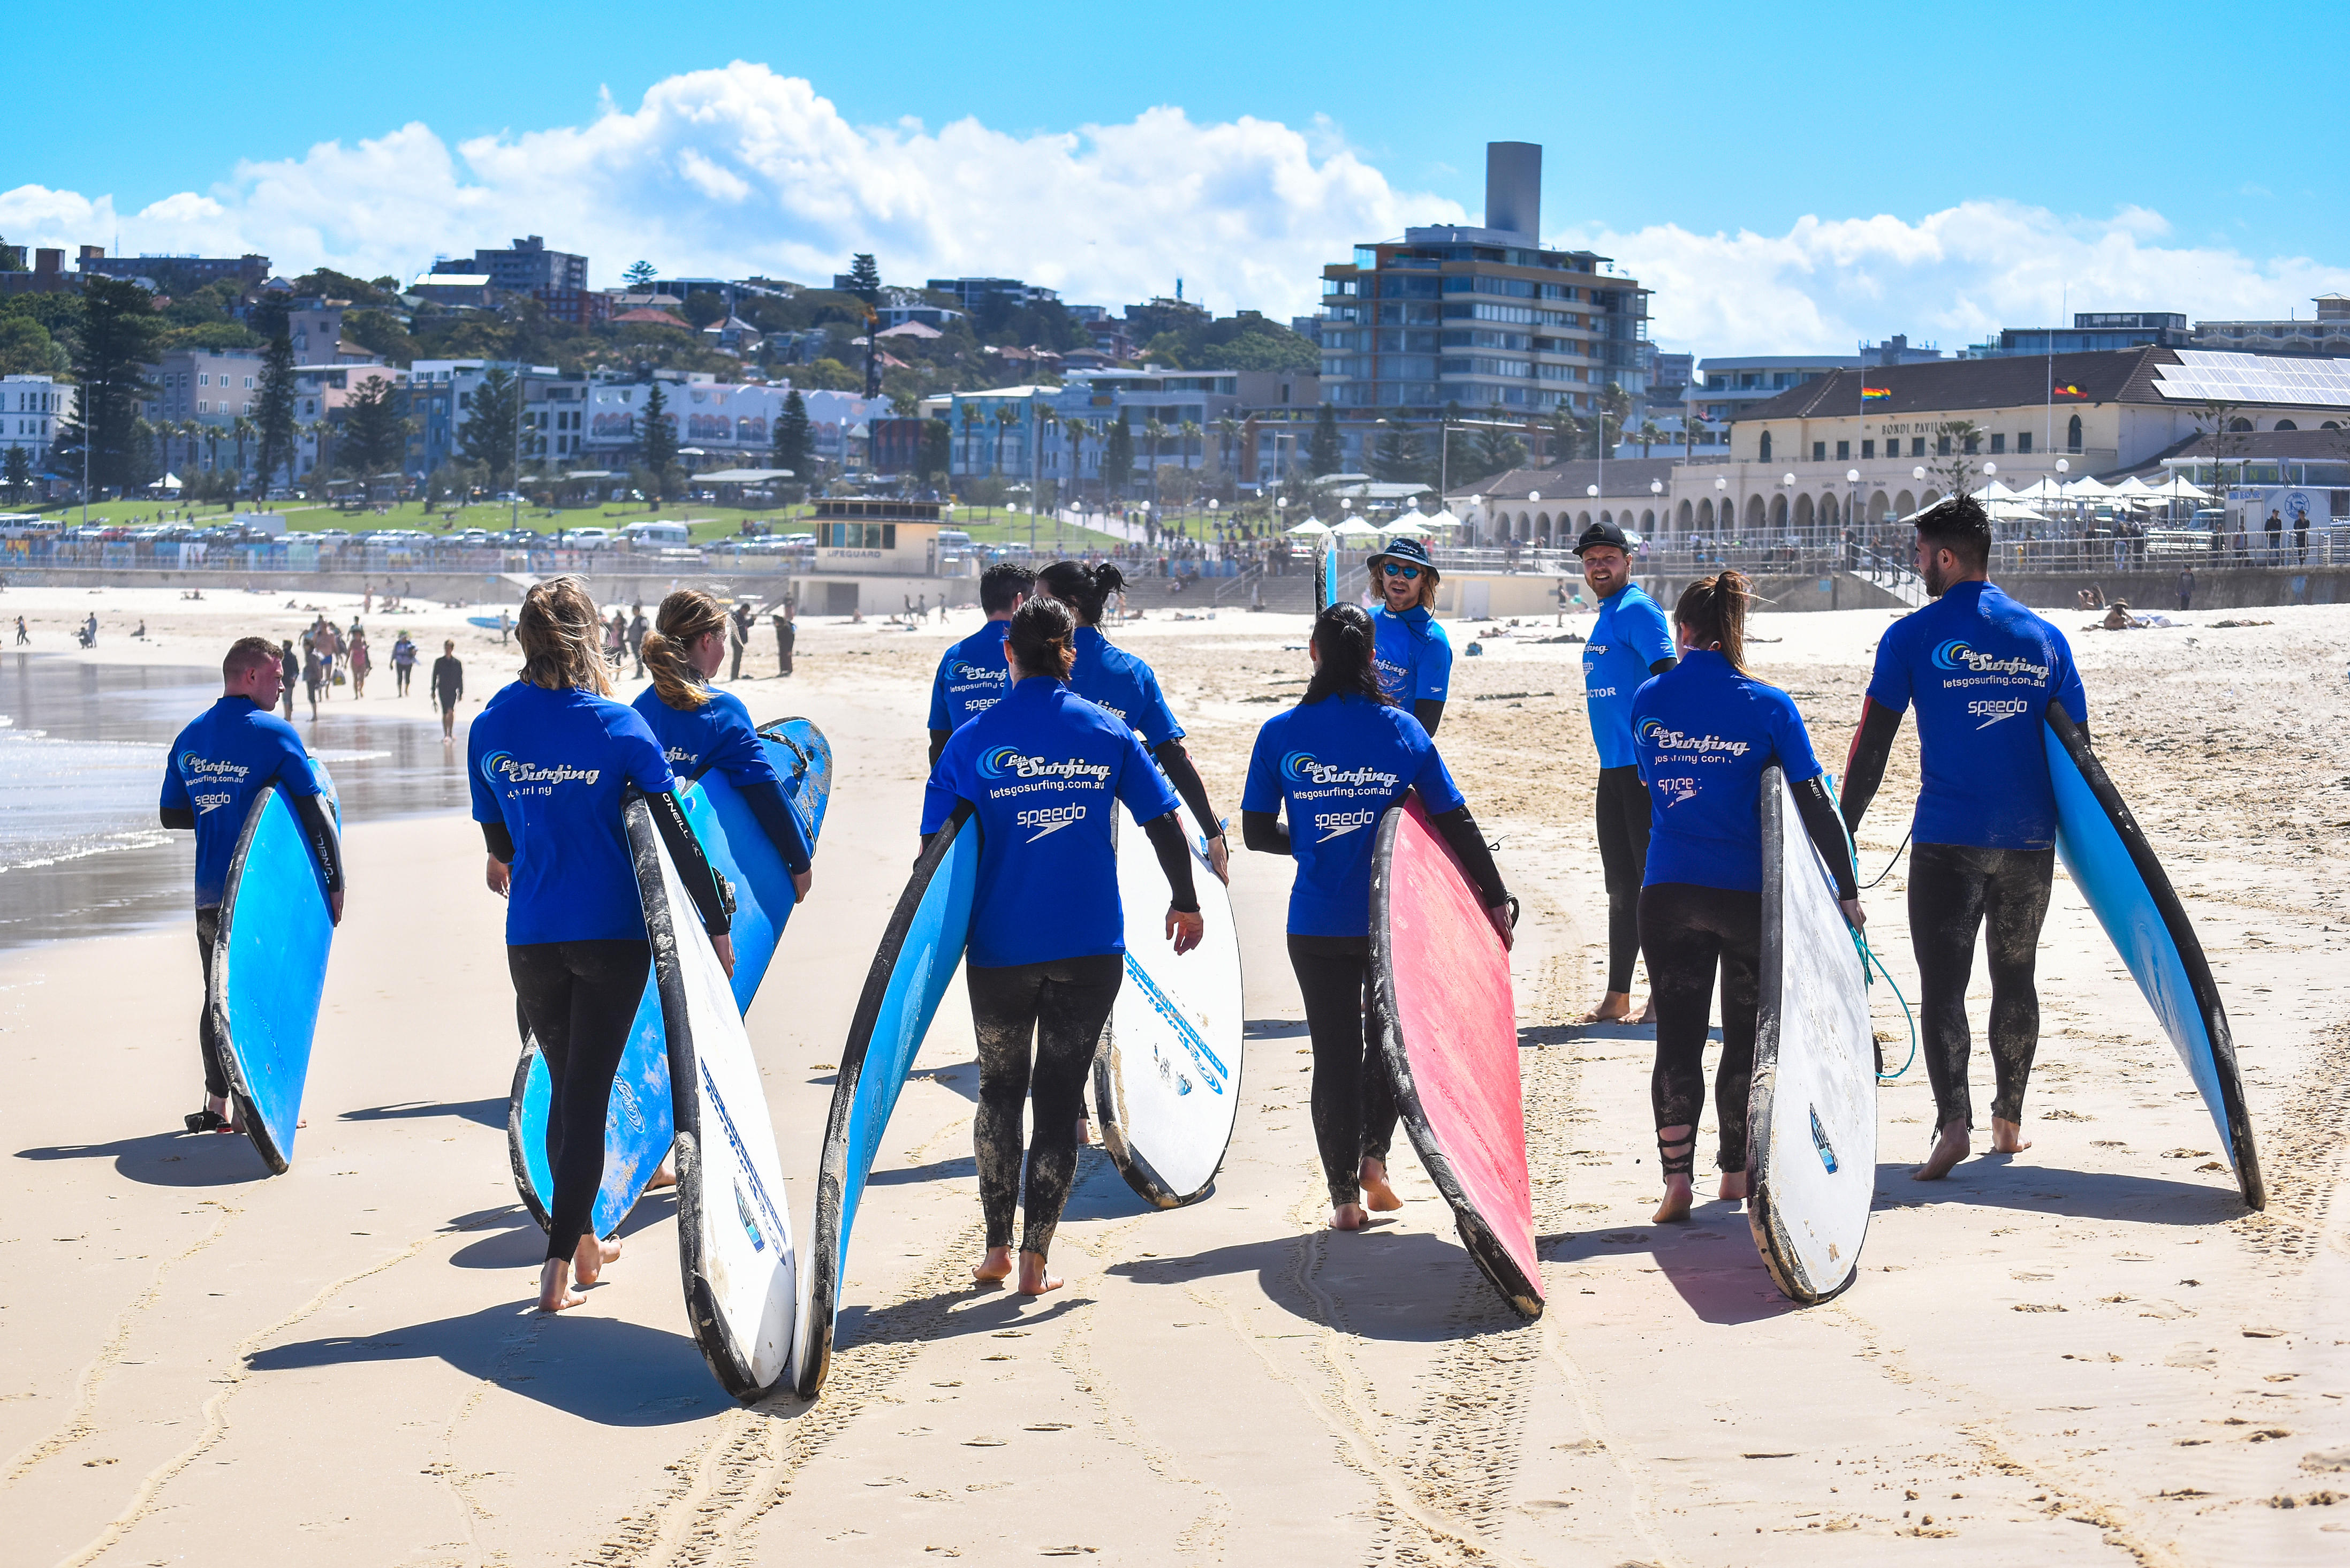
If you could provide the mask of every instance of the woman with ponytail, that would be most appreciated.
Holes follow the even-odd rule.
[[[1302,993],[1313,1045],[1312,1116],[1336,1229],[1356,1230],[1365,1223],[1364,1195],[1374,1210],[1399,1208],[1385,1168],[1398,1116],[1393,1089],[1377,1043],[1367,1041],[1364,1017],[1370,1004],[1369,882],[1378,822],[1415,787],[1435,825],[1459,857],[1505,947],[1512,942],[1508,895],[1477,826],[1419,720],[1395,705],[1381,689],[1372,618],[1357,606],[1336,604],[1318,613],[1308,649],[1315,671],[1299,705],[1266,722],[1255,742],[1243,804],[1243,840],[1248,848],[1293,857],[1297,863],[1288,914],[1288,951]]]
[[[1223,825],[1211,805],[1200,775],[1181,743],[1185,732],[1163,697],[1154,671],[1146,661],[1109,643],[1099,627],[1108,597],[1123,590],[1124,577],[1117,565],[1107,561],[1090,565],[1064,559],[1048,566],[1036,576],[1039,589],[1070,607],[1076,618],[1074,661],[1067,684],[1079,695],[1119,717],[1135,730],[1189,808],[1206,839],[1207,857],[1221,880],[1230,883]]]
[[[783,793],[782,781],[741,700],[708,685],[727,657],[731,628],[727,614],[713,596],[697,589],[677,589],[664,598],[639,654],[653,681],[633,704],[663,749],[671,766],[689,783],[715,769],[743,795],[794,878],[795,898],[805,901],[812,885],[812,846]]]
[[[980,844],[965,962],[981,1071],[974,1144],[987,1251],[973,1277],[990,1282],[1013,1274],[1013,1217],[1023,1198],[1023,1104],[1034,1097],[1016,1288],[1038,1295],[1063,1284],[1047,1272],[1047,1253],[1076,1171],[1076,1130],[1095,1050],[1123,980],[1125,926],[1112,834],[1113,814],[1121,803],[1149,839],[1171,888],[1165,928],[1179,955],[1197,948],[1204,930],[1174,794],[1131,727],[1068,688],[1076,628],[1068,607],[1053,597],[1027,598],[1009,618],[1003,644],[1009,690],[949,737],[928,782],[920,828],[927,840],[967,807]]]
[[[1651,982],[1658,1035],[1651,1097],[1666,1190],[1656,1221],[1684,1220],[1692,1206],[1694,1138],[1704,1096],[1703,1063],[1717,968],[1721,971],[1721,1057],[1716,1088],[1721,1199],[1746,1199],[1747,1112],[1759,1006],[1762,874],[1760,807],[1764,769],[1776,763],[1793,791],[1808,836],[1833,876],[1846,919],[1856,928],[1863,922],[1850,849],[1802,718],[1787,694],[1750,676],[1744,666],[1745,619],[1752,589],[1743,575],[1731,569],[1687,587],[1673,615],[1679,661],[1639,687],[1630,714],[1638,766],[1650,795],[1651,826],[1638,912],[1638,932]]]
[[[635,711],[613,700],[596,606],[577,576],[537,582],[526,593],[515,630],[526,661],[519,679],[496,693],[470,728],[468,758],[473,812],[488,846],[487,886],[508,899],[507,955],[522,1017],[538,1045],[552,1082],[546,1149],[554,1183],[538,1305],[549,1313],[575,1306],[620,1250],[619,1240],[599,1240],[591,1221],[603,1175],[606,1123],[613,1080],[650,974],[650,947],[622,813],[626,788],[640,790],[723,966],[733,967],[728,904],[675,795],[676,779],[650,730]]]

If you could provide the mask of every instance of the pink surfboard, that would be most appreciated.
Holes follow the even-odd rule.
[[[1531,1320],[1544,1307],[1531,1207],[1516,1029],[1507,954],[1452,850],[1435,831],[1417,795],[1384,814],[1370,883],[1372,959],[1381,1044],[1394,1080],[1402,1120],[1421,1161],[1453,1210],[1461,1237],[1471,1257],[1513,1308]]]

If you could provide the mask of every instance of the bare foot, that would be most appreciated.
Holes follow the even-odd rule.
[[[1692,1204],[1692,1179],[1689,1175],[1677,1174],[1665,1177],[1666,1189],[1664,1198],[1653,1218],[1655,1223],[1672,1223],[1689,1219]]]
[[[1963,1122],[1953,1121],[1943,1129],[1929,1158],[1913,1175],[1913,1180],[1941,1180],[1955,1166],[1965,1158],[1970,1151],[1969,1129]]]
[[[568,1264],[560,1259],[548,1259],[543,1265],[538,1306],[543,1313],[554,1314],[581,1304],[584,1299],[571,1288]]]
[[[1631,1011],[1631,1000],[1628,992],[1610,992],[1605,993],[1600,1003],[1584,1016],[1581,1022],[1586,1023],[1623,1022],[1629,1017]]]
[[[1634,1022],[1640,1024],[1653,1024],[1656,1021],[1656,1010],[1652,994],[1650,997],[1644,999],[1640,1012]]]
[[[1371,1210],[1383,1212],[1399,1210],[1403,1204],[1388,1180],[1384,1162],[1375,1158],[1366,1158],[1362,1162],[1358,1177],[1359,1183],[1367,1194],[1367,1206]]]
[[[677,1181],[674,1149],[666,1155],[646,1185],[649,1191],[675,1187]]]
[[[1065,1282],[1063,1279],[1048,1272],[1045,1257],[1038,1253],[1024,1251],[1020,1254],[1018,1290],[1022,1294],[1039,1295],[1062,1288]]]
[[[972,1272],[975,1281],[984,1283],[1000,1282],[1012,1275],[1014,1267],[1009,1247],[996,1247],[988,1249],[982,1262],[974,1266]]]
[[[1723,1173],[1718,1189],[1719,1197],[1724,1200],[1743,1201],[1749,1195],[1749,1173],[1742,1171]]]
[[[1076,1147],[1087,1147],[1092,1142],[1089,1118],[1081,1116],[1076,1121],[1075,1137]]]
[[[605,1241],[590,1234],[582,1236],[574,1253],[573,1273],[577,1284],[583,1288],[597,1283],[604,1267],[620,1256],[623,1243],[616,1237]]]
[[[2022,1138],[2020,1124],[1994,1116],[1992,1120],[1993,1133],[1992,1152],[2007,1154],[2019,1153],[2032,1147],[2032,1141]]]
[[[1366,1224],[1366,1214],[1361,1205],[1350,1202],[1335,1206],[1329,1224],[1331,1229],[1342,1231],[1358,1231]]]

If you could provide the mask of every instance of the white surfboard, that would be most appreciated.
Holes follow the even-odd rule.
[[[1193,874],[1205,930],[1201,946],[1179,957],[1165,932],[1168,885],[1147,835],[1121,816],[1115,827],[1126,949],[1123,981],[1095,1060],[1094,1084],[1105,1148],[1134,1191],[1159,1208],[1180,1207],[1206,1194],[1229,1145],[1237,1111],[1243,1045],[1244,1010],[1240,952],[1228,890],[1207,864],[1197,824],[1187,806],[1177,814],[1193,857]]]
[[[727,1391],[748,1404],[773,1391],[789,1371],[796,1303],[796,1271],[776,1143],[760,1076],[730,982],[641,799],[630,800],[628,826],[652,948],[668,1051],[675,1127],[681,1262],[690,1324],[709,1366]],[[697,831],[708,832],[709,806],[697,789],[683,796]]]
[[[1749,1119],[1750,1227],[1769,1272],[1789,1298],[1808,1304],[1830,1299],[1853,1282],[1875,1192],[1877,1153],[1877,1065],[1863,964],[1825,866],[1804,830],[1792,791],[1776,765],[1765,770],[1760,800],[1763,867],[1761,995]]]

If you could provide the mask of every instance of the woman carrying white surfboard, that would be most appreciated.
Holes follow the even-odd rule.
[[[1673,615],[1680,662],[1640,686],[1631,710],[1636,761],[1651,798],[1651,831],[1639,907],[1639,937],[1650,976],[1658,1034],[1652,1099],[1666,1190],[1656,1221],[1686,1220],[1691,1208],[1696,1127],[1704,1097],[1703,1064],[1717,968],[1721,971],[1722,1054],[1716,1088],[1721,1199],[1742,1201],[1748,1195],[1747,1121],[1761,985],[1762,857],[1760,805],[1765,768],[1777,763],[1795,797],[1807,835],[1832,873],[1845,917],[1856,927],[1863,923],[1851,853],[1801,716],[1787,694],[1747,674],[1742,658],[1749,584],[1741,573],[1726,571],[1684,588]]]
[[[1010,684],[1004,695],[950,737],[928,780],[921,827],[926,843],[967,802],[982,836],[965,964],[981,1069],[974,1146],[988,1249],[973,1277],[996,1282],[1013,1274],[1013,1213],[1022,1195],[1022,1107],[1034,1094],[1034,1134],[1027,1153],[1017,1288],[1038,1295],[1063,1284],[1047,1272],[1048,1251],[1075,1174],[1076,1127],[1092,1057],[1121,984],[1125,927],[1112,836],[1112,814],[1121,803],[1149,838],[1171,888],[1166,928],[1180,955],[1199,944],[1203,929],[1174,794],[1130,727],[1065,684],[1075,655],[1076,622],[1065,604],[1040,597],[1013,614],[1003,646]]]
[[[1364,1022],[1370,973],[1370,874],[1381,815],[1416,787],[1432,820],[1463,866],[1505,947],[1512,941],[1508,894],[1477,826],[1422,724],[1381,691],[1371,617],[1355,605],[1335,605],[1318,613],[1308,649],[1315,672],[1298,705],[1267,722],[1255,741],[1243,805],[1243,843],[1251,849],[1294,857],[1297,864],[1288,913],[1288,950],[1303,998],[1313,1047],[1312,1116],[1337,1230],[1357,1230],[1364,1222],[1363,1195],[1376,1210],[1399,1208],[1385,1168],[1398,1115],[1392,1083],[1375,1043],[1367,1047]]]
[[[1040,590],[1068,606],[1076,614],[1076,650],[1067,685],[1079,695],[1118,715],[1134,729],[1191,812],[1206,839],[1206,855],[1220,878],[1229,884],[1228,854],[1222,820],[1212,808],[1201,779],[1181,743],[1185,732],[1166,701],[1154,671],[1145,660],[1108,642],[1099,627],[1108,596],[1122,592],[1126,582],[1119,568],[1109,561],[1088,566],[1072,559],[1052,563],[1036,576]]]
[[[575,1285],[593,1284],[621,1246],[597,1237],[591,1220],[603,1170],[606,1123],[612,1083],[650,969],[650,946],[621,809],[627,787],[640,789],[722,961],[731,971],[730,918],[724,897],[675,795],[676,779],[643,718],[613,699],[596,607],[580,579],[566,576],[533,585],[524,601],[515,633],[526,661],[519,678],[493,697],[469,732],[468,769],[473,811],[490,854],[485,876],[491,890],[507,897],[508,963],[522,1013],[539,1046],[553,1083],[547,1139],[553,1189],[538,1305],[550,1313],[578,1304]]]

